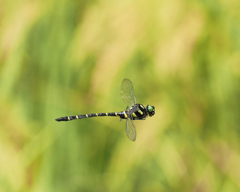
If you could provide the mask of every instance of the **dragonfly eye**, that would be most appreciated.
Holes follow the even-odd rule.
[[[153,111],[153,107],[149,105],[148,106],[148,111],[151,113]]]
[[[155,107],[153,106],[148,105],[147,108],[148,112],[150,117],[154,115],[155,113]]]

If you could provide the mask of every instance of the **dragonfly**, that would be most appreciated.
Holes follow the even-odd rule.
[[[107,116],[112,116],[119,117],[121,121],[124,119],[126,120],[126,132],[127,136],[131,141],[135,141],[136,139],[136,129],[133,121],[136,120],[145,120],[148,116],[151,117],[155,114],[155,107],[150,105],[147,105],[146,107],[142,104],[137,103],[136,97],[134,93],[133,86],[132,82],[128,79],[124,78],[122,82],[121,87],[121,97],[123,101],[127,106],[126,110],[124,111],[119,112],[101,113],[96,113],[79,115],[62,117],[55,119],[55,120],[59,122],[62,121],[69,121],[79,119],[94,117]]]

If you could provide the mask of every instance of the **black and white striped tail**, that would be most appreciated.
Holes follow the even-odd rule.
[[[122,119],[126,119],[127,117],[127,115],[125,111],[123,111],[121,112],[104,113],[97,113],[89,114],[81,115],[71,116],[61,117],[54,120],[59,121],[68,121],[78,119],[88,118],[92,117],[105,116],[116,116],[121,118]]]

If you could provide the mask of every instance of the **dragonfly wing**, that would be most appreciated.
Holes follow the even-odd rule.
[[[133,122],[130,118],[127,118],[126,123],[126,133],[129,139],[133,141],[137,140],[136,139],[136,131],[135,126]]]
[[[136,99],[133,88],[132,82],[128,79],[124,79],[122,82],[121,89],[121,95],[122,99],[127,105],[131,107],[132,106],[135,104],[136,104]]]

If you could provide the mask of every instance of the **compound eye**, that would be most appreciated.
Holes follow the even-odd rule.
[[[150,113],[153,112],[153,107],[152,106],[148,106],[148,110]]]

